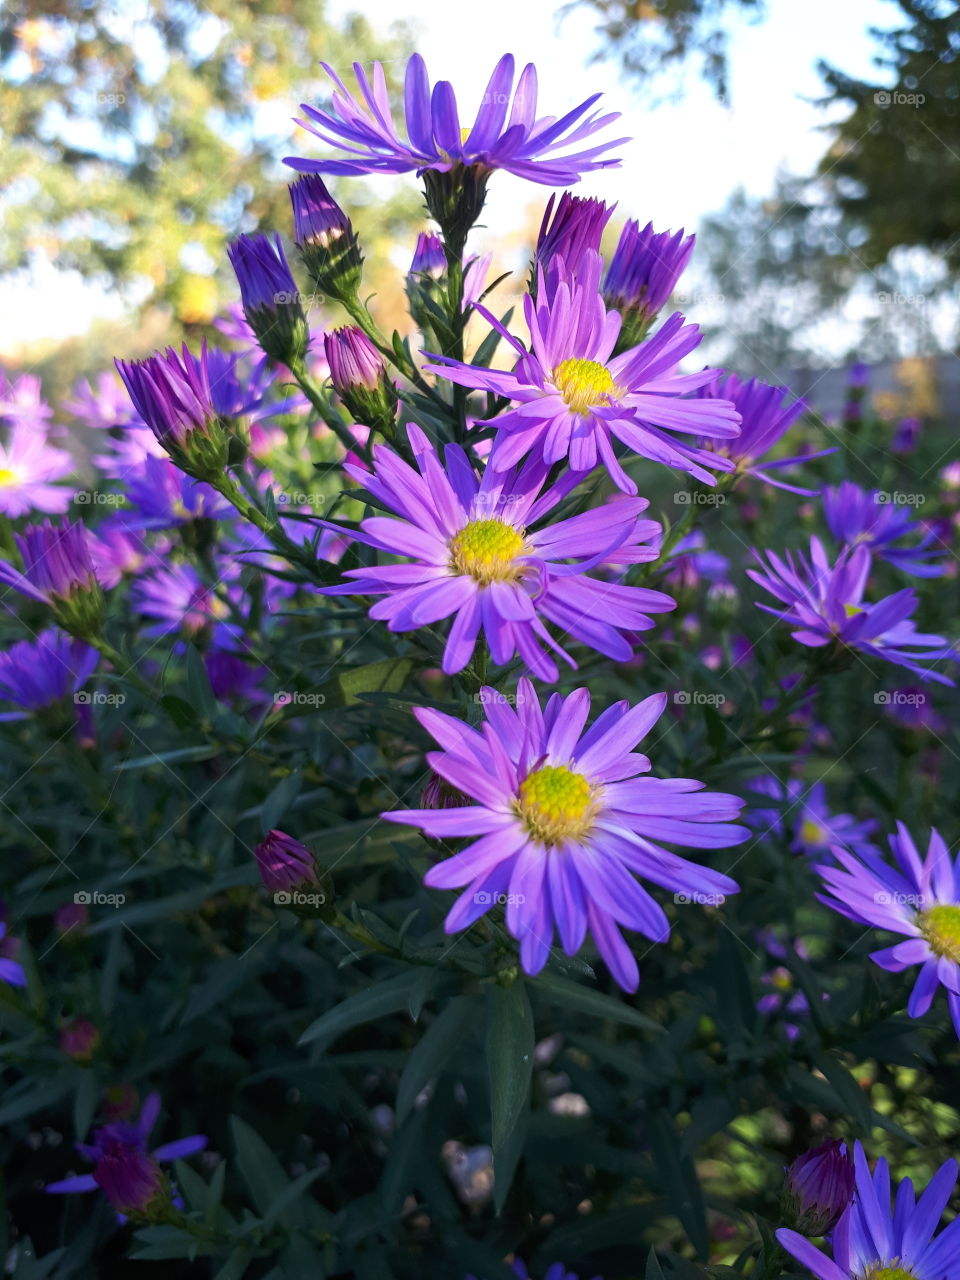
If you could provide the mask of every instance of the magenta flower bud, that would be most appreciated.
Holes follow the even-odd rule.
[[[59,1035],[59,1047],[63,1053],[79,1062],[90,1062],[100,1045],[101,1039],[99,1031],[95,1025],[88,1020],[81,1018],[76,1018],[61,1028]]]
[[[462,793],[452,787],[434,772],[422,790],[420,800],[421,809],[444,809],[461,807],[465,802],[465,798]]]
[[[320,291],[342,301],[356,297],[362,275],[362,257],[358,240],[348,216],[333,198],[319,175],[304,175],[289,187],[294,219],[294,237],[312,280]]]
[[[792,1211],[796,1229],[806,1236],[822,1236],[832,1228],[853,1198],[855,1183],[855,1173],[853,1161],[845,1144],[838,1140],[828,1140],[794,1160],[787,1170],[785,1184],[785,1195],[788,1206]]]
[[[278,830],[271,830],[254,851],[261,877],[266,888],[274,893],[298,889],[308,884],[314,885],[319,883],[315,859],[309,849],[294,838]]]
[[[152,1157],[121,1141],[110,1141],[105,1144],[103,1153],[97,1164],[92,1176],[115,1208],[124,1215],[135,1217],[150,1217],[170,1202],[169,1185],[157,1161]]]
[[[388,379],[383,359],[369,338],[357,327],[347,325],[324,334],[324,345],[332,386],[356,421],[379,432],[389,440],[395,435],[396,394]]]

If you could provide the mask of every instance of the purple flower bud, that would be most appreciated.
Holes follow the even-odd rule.
[[[420,800],[420,807],[426,809],[436,809],[457,808],[468,803],[464,796],[434,772],[422,790]]]
[[[89,1062],[99,1047],[101,1040],[100,1033],[96,1026],[87,1019],[75,1018],[60,1029],[58,1040],[61,1051],[78,1062]]]
[[[132,1146],[120,1141],[107,1141],[92,1176],[118,1212],[129,1216],[146,1217],[169,1200],[169,1188],[165,1177],[156,1160]]]
[[[297,287],[286,260],[279,236],[272,243],[266,235],[241,236],[227,250],[240,287],[244,313],[262,349],[274,359],[292,366],[304,358],[309,339],[306,319]]]
[[[254,851],[261,877],[266,888],[273,892],[289,891],[306,885],[319,883],[315,860],[309,849],[292,837],[278,830],[271,830]]]
[[[356,326],[343,326],[324,335],[324,345],[332,386],[356,421],[377,431],[389,439],[394,437],[397,397],[387,377],[384,361],[368,337]]]
[[[602,234],[616,206],[609,207],[601,200],[576,196],[564,191],[554,211],[555,194],[548,202],[540,228],[535,255],[535,267],[543,268],[545,275],[552,260],[560,258],[570,272],[576,273],[578,265],[586,252],[599,253]]]
[[[294,219],[294,237],[311,278],[320,290],[341,301],[356,296],[362,274],[362,258],[358,240],[348,216],[332,197],[319,176],[311,174],[302,177],[289,187]]]
[[[64,520],[58,526],[49,521],[27,527],[22,535],[14,535],[23,563],[23,573],[0,561],[0,582],[13,587],[25,595],[50,606],[56,619],[65,630],[81,639],[93,637],[99,630],[102,616],[103,596],[93,568],[87,532],[83,525]]]
[[[59,907],[54,913],[54,924],[57,931],[62,937],[69,933],[83,930],[89,922],[89,908],[83,903],[72,902]]]
[[[626,222],[608,268],[602,290],[607,306],[623,313],[625,329],[641,325],[645,330],[668,300],[692,255],[695,239],[693,235],[684,238],[684,231],[655,233],[651,222],[641,230],[636,220]]]
[[[912,416],[901,420],[898,424],[891,443],[891,451],[896,454],[908,454],[913,452],[919,440],[922,427],[921,420]]]
[[[787,1170],[785,1185],[785,1193],[794,1217],[796,1229],[805,1235],[822,1236],[832,1228],[853,1198],[855,1183],[854,1164],[845,1144],[838,1140],[828,1140],[794,1160]]]
[[[870,366],[866,363],[858,361],[851,366],[848,372],[848,386],[852,388],[861,389],[868,385],[870,373]]]
[[[447,273],[447,261],[442,239],[434,232],[420,232],[418,238],[410,268],[409,275],[427,275],[434,279],[438,279]]]

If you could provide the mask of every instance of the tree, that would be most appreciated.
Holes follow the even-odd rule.
[[[874,82],[854,79],[826,62],[819,65],[829,91],[826,102],[850,103],[852,110],[837,128],[833,143],[820,165],[821,181],[843,215],[847,237],[868,267],[884,262],[892,251],[901,246],[920,246],[941,255],[954,271],[960,264],[960,7],[947,0],[896,0],[907,24],[888,31],[872,31],[885,49],[874,61],[883,74]]]
[[[731,11],[739,10],[752,17],[762,17],[765,12],[765,0],[585,0],[586,4],[600,15],[598,31],[605,45],[598,58],[613,52],[629,75],[648,81],[658,74],[695,56],[700,59],[704,76],[721,98],[727,97],[727,53],[728,35],[723,23]],[[569,12],[584,0],[577,1],[562,8],[561,14]]]
[[[328,94],[319,65],[321,59],[338,65],[380,57],[391,74],[407,50],[406,31],[397,25],[387,39],[375,36],[365,19],[351,16],[339,27],[328,20],[320,0],[75,0],[25,0],[5,6],[0,21],[0,185],[4,226],[0,239],[0,273],[26,267],[36,253],[126,290],[132,300],[170,303],[182,323],[207,322],[219,305],[215,272],[224,268],[224,241],[239,232],[290,225],[286,183],[292,176],[280,162],[298,133],[298,146],[318,146],[291,123],[298,104]],[[418,214],[415,195],[376,205],[376,223],[359,213],[359,229],[385,240]],[[362,184],[354,184],[351,204],[363,199]]]

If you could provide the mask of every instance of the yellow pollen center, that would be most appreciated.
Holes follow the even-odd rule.
[[[527,777],[519,788],[517,810],[531,835],[545,845],[556,845],[567,839],[576,839],[585,835],[592,824],[595,811],[594,792],[586,778],[564,766],[544,766]]]
[[[460,136],[461,146],[464,146],[469,136],[472,131],[472,127],[466,127],[460,129]]]
[[[610,401],[616,394],[617,388],[612,375],[605,365],[593,360],[573,358],[562,361],[553,371],[553,380],[564,401],[576,414],[584,415],[590,407]]]
[[[469,575],[484,586],[494,581],[515,581],[520,577],[522,566],[516,565],[516,558],[524,551],[524,541],[521,533],[511,526],[497,519],[481,519],[470,522],[461,529],[450,542],[450,566],[456,573]]]
[[[940,904],[918,913],[917,922],[925,939],[935,954],[960,963],[960,905]]]
[[[785,992],[793,989],[793,980],[792,976],[788,970],[779,967],[771,976],[771,984],[776,990]]]
[[[0,487],[5,487],[10,486],[16,483],[18,479],[16,472],[10,469],[4,468],[0,468]]]
[[[872,1266],[866,1271],[863,1280],[916,1280],[913,1272],[905,1268],[895,1265],[884,1265],[879,1263]]]
[[[863,612],[864,611],[862,607],[850,603],[844,604],[844,610],[847,618],[853,617]]]
[[[812,845],[816,845],[825,843],[827,839],[827,833],[824,827],[811,819],[807,819],[802,822],[800,830],[800,837],[803,843]]]

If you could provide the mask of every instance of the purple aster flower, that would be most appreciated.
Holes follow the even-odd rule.
[[[72,490],[54,484],[74,471],[73,458],[64,450],[51,447],[35,426],[20,421],[11,430],[6,444],[0,443],[0,512],[13,519],[35,510],[47,513],[63,513],[72,502]]]
[[[209,1141],[204,1135],[191,1135],[148,1151],[148,1140],[159,1114],[161,1103],[159,1094],[153,1093],[146,1098],[138,1118],[134,1122],[116,1121],[95,1130],[89,1144],[75,1144],[78,1152],[95,1164],[94,1173],[74,1176],[48,1185],[45,1189],[50,1194],[69,1194],[102,1188],[114,1206],[122,1213],[142,1212],[150,1202],[143,1198],[152,1190],[155,1195],[157,1186],[158,1163],[183,1159],[204,1149]]]
[[[173,347],[140,361],[114,361],[138,415],[150,428],[161,445],[182,447],[193,433],[206,434],[214,424],[217,416],[210,384],[209,354],[204,341],[200,358],[194,357],[185,343],[179,355]]]
[[[565,459],[575,472],[589,472],[601,461],[620,490],[636,494],[637,484],[625,473],[613,450],[612,437],[640,455],[687,472],[710,485],[716,481],[704,467],[730,471],[734,464],[716,454],[678,441],[671,432],[731,439],[738,434],[739,414],[728,401],[684,396],[713,379],[714,370],[681,376],[674,367],[701,342],[700,330],[676,312],[653,337],[613,358],[621,323],[619,314],[607,311],[598,291],[600,257],[588,251],[574,280],[558,260],[550,270],[554,286],[548,294],[540,272],[537,301],[525,296],[524,314],[532,338],[529,351],[482,306],[476,307],[514,348],[520,358],[511,372],[478,367],[429,353],[426,368],[458,384],[506,396],[517,405],[491,421],[499,430],[489,465],[504,471],[529,453],[551,465]]]
[[[910,509],[893,504],[888,493],[877,491],[867,491],[850,481],[844,481],[837,487],[826,488],[823,493],[823,509],[827,526],[838,542],[851,546],[863,544],[882,559],[915,576],[927,578],[942,576],[945,570],[944,564],[933,558],[947,554],[949,547],[939,539],[935,529],[922,530],[921,526],[912,520]],[[922,533],[919,543],[909,547],[893,547],[894,542]]]
[[[854,1145],[856,1184],[854,1199],[837,1222],[830,1241],[830,1257],[795,1231],[782,1228],[775,1235],[785,1250],[820,1280],[956,1280],[960,1273],[960,1219],[956,1219],[937,1236],[933,1237],[957,1180],[957,1161],[947,1160],[933,1177],[918,1202],[910,1178],[902,1181],[892,1208],[890,1169],[885,1159],[879,1159],[872,1175],[860,1142]]]
[[[93,464],[105,475],[123,482],[131,472],[137,472],[147,457],[165,458],[169,456],[149,428],[139,425],[134,424],[125,427],[119,435],[106,437],[103,444],[107,451],[92,455]]]
[[[49,421],[53,416],[53,410],[43,397],[41,378],[32,374],[22,374],[14,381],[9,380],[0,368],[0,420],[11,426],[23,425],[45,435],[51,431]]]
[[[860,849],[856,854],[835,846],[833,852],[837,865],[820,865],[815,868],[825,880],[825,893],[818,900],[855,922],[903,935],[907,940],[870,954],[876,965],[897,973],[919,964],[921,968],[907,1006],[909,1017],[921,1017],[928,1011],[938,986],[944,986],[954,1026],[960,1038],[960,856],[952,860],[940,834],[932,828],[926,857],[922,859],[904,823],[897,822],[897,832],[889,841],[898,866],[894,867],[879,854]]]
[[[849,387],[856,389],[863,389],[868,385],[870,377],[870,365],[861,361],[857,361],[850,368],[848,372],[847,382]]]
[[[640,778],[652,768],[648,758],[633,749],[658,721],[666,706],[667,694],[655,694],[633,708],[625,700],[606,709],[585,733],[591,694],[583,687],[565,698],[555,693],[543,709],[531,681],[519,680],[515,708],[494,688],[480,692],[486,721],[479,729],[431,709],[417,708],[416,718],[444,750],[427,754],[427,763],[448,783],[476,802],[468,807],[401,811],[384,814],[385,819],[420,827],[427,836],[445,839],[470,838],[474,843],[428,870],[424,883],[437,889],[465,888],[445,920],[448,934],[465,929],[497,903],[506,903],[506,928],[519,942],[523,971],[535,975],[545,966],[556,928],[566,955],[576,954],[589,930],[619,986],[632,992],[640,982],[636,960],[620,933],[620,926],[639,931],[656,942],[667,941],[671,929],[663,909],[634,877],[634,873],[677,893],[720,897],[738,890],[734,880],[668,851],[655,841],[708,850],[742,843],[750,832],[734,822],[743,803],[736,796],[701,791],[702,784],[690,779]]]
[[[139,472],[128,476],[125,483],[126,497],[135,509],[115,518],[117,523],[129,531],[173,528],[199,519],[220,520],[234,516],[234,508],[209,485],[185,474],[166,457],[145,459]]]
[[[0,719],[23,718],[24,713],[48,707],[71,695],[81,688],[97,665],[98,655],[95,649],[56,630],[50,629],[43,632],[34,640],[17,642],[0,655],[0,697],[14,703],[24,710],[2,715]]]
[[[564,192],[554,210],[556,195],[551,195],[545,210],[538,236],[534,262],[548,276],[551,262],[555,259],[562,261],[571,272],[575,273],[586,252],[599,253],[603,232],[615,208],[597,199],[580,197]],[[537,285],[536,271],[532,283]]]
[[[790,392],[785,388],[766,384],[756,379],[744,382],[733,374],[727,374],[701,388],[698,395],[720,398],[732,402],[741,417],[740,433],[732,444],[712,444],[708,439],[702,442],[705,448],[716,450],[735,464],[738,474],[748,474],[774,487],[805,496],[813,496],[817,491],[794,486],[773,477],[769,472],[794,466],[804,461],[836,452],[835,448],[758,463],[781,439],[807,407],[802,399],[789,400]]]
[[[757,1001],[756,1008],[761,1014],[768,1015],[779,1013],[790,1018],[805,1017],[809,1012],[809,1004],[803,992],[796,990],[792,973],[783,965],[761,974],[761,984],[769,990]],[[788,1040],[793,1041],[799,1037],[800,1027],[796,1022],[786,1021],[782,1026]]]
[[[261,665],[255,665],[239,653],[228,649],[209,649],[204,656],[204,663],[213,693],[218,700],[255,702],[263,700],[262,683],[267,674],[267,669]]]
[[[827,857],[832,846],[840,845],[853,850],[876,851],[871,839],[877,825],[874,819],[860,821],[850,814],[831,814],[827,801],[826,789],[822,781],[807,786],[801,779],[790,779],[785,784],[772,775],[766,774],[751,780],[747,785],[750,792],[778,801],[778,807],[751,805],[744,819],[760,835],[792,833],[791,851],[803,853],[810,857]]]
[[[599,159],[603,152],[628,140],[622,138],[567,154],[555,154],[587,139],[620,117],[619,113],[593,114],[582,119],[601,95],[596,93],[562,117],[536,117],[537,77],[533,63],[524,67],[511,102],[515,61],[510,53],[503,56],[492,73],[472,127],[462,128],[454,91],[449,82],[439,81],[432,91],[423,58],[415,53],[407,63],[404,99],[406,140],[397,132],[381,63],[374,63],[372,85],[360,64],[353,66],[361,95],[354,97],[327,63],[322,64],[334,87],[330,112],[303,104],[307,119],[298,122],[325,143],[356,158],[316,160],[287,156],[284,162],[297,171],[338,175],[435,170],[444,174],[459,166],[487,171],[502,169],[526,179],[551,186],[567,186],[594,169],[619,166],[619,159]]]
[[[432,232],[420,232],[418,237],[409,271],[411,275],[426,275],[435,280],[446,274],[447,266],[445,250],[440,236]]]
[[[27,981],[24,969],[17,959],[21,945],[19,939],[8,936],[5,918],[0,918],[0,980],[12,986],[23,987],[27,986]]]
[[[936,735],[942,735],[948,730],[947,722],[934,707],[930,696],[917,686],[908,686],[876,695],[876,699],[888,716],[905,729],[919,731],[927,731]]]
[[[896,454],[908,454],[914,451],[919,440],[922,429],[922,423],[919,418],[909,417],[899,421],[891,442],[891,451]]]
[[[289,187],[293,211],[296,242],[312,280],[321,291],[343,301],[355,299],[362,277],[362,257],[358,238],[348,216],[330,194],[322,180],[317,174],[306,174]]]
[[[730,562],[728,557],[707,547],[706,538],[701,530],[695,530],[677,541],[672,548],[666,562],[664,581],[677,590],[698,588],[702,580],[713,583],[727,579],[730,571]]]
[[[242,235],[228,247],[228,254],[239,284],[244,312],[262,350],[274,359],[290,366],[300,364],[310,343],[306,317],[297,286],[286,260],[279,235],[272,242],[266,235],[258,234],[253,236]]]
[[[348,464],[345,471],[397,519],[375,515],[350,535],[382,552],[409,556],[408,564],[381,564],[346,572],[350,583],[322,590],[327,594],[385,596],[369,613],[399,633],[426,626],[455,615],[444,651],[443,668],[448,675],[462,670],[470,660],[482,630],[495,663],[507,664],[517,652],[533,673],[548,681],[557,680],[557,664],[544,647],[576,665],[548,632],[545,622],[616,661],[626,661],[634,651],[624,633],[646,630],[654,625],[648,614],[673,610],[674,600],[662,593],[590,577],[589,568],[627,565],[655,559],[659,525],[640,518],[648,503],[640,498],[605,505],[572,518],[542,525],[543,518],[568,494],[577,480],[569,474],[542,493],[549,466],[532,460],[516,471],[476,473],[462,448],[447,446],[445,470],[423,431],[411,423],[407,434],[418,471],[381,446],[374,450],[374,475]]]
[[[787,1169],[784,1194],[791,1207],[795,1224],[804,1235],[822,1236],[832,1228],[853,1200],[855,1185],[854,1163],[845,1143],[832,1138],[797,1157]]]
[[[88,545],[96,576],[104,588],[111,589],[127,575],[135,575],[151,561],[157,559],[156,554],[147,547],[139,533],[133,532],[126,513],[116,513],[98,525],[95,530],[88,530]],[[164,456],[161,461],[171,466]]]
[[[23,573],[0,560],[0,583],[14,588],[29,598],[49,605],[66,630],[73,634],[84,634],[98,627],[102,610],[102,596],[91,559],[87,532],[83,525],[64,520],[58,526],[49,521],[28,527],[14,538],[23,562]]]
[[[89,1062],[95,1054],[101,1043],[100,1033],[96,1025],[84,1018],[74,1018],[60,1029],[58,1036],[58,1045],[63,1053],[79,1062]]]
[[[105,430],[129,425],[131,418],[131,406],[123,383],[112,370],[98,373],[93,381],[85,378],[78,379],[74,384],[71,398],[64,401],[62,407],[77,423],[90,429]]]
[[[140,576],[134,583],[131,590],[131,602],[134,608],[146,617],[157,620],[144,629],[144,635],[157,636],[171,633],[182,629],[192,635],[210,626],[227,615],[228,607],[211,586],[207,585],[192,566],[187,564],[178,564],[171,566],[159,567],[152,573]]]
[[[385,375],[385,366],[383,358],[369,338],[357,326],[345,325],[324,334],[324,349],[330,372],[330,379],[335,391],[340,394],[358,387],[371,392],[380,386]]]
[[[881,658],[912,671],[922,679],[953,686],[955,681],[920,664],[920,659],[956,659],[958,653],[943,636],[917,632],[911,616],[917,606],[917,594],[908,587],[872,604],[862,601],[871,565],[870,549],[862,545],[843,551],[832,566],[819,539],[811,536],[809,558],[801,552],[786,552],[784,559],[770,550],[765,561],[760,552],[754,552],[762,569],[747,569],[748,576],[783,603],[782,610],[758,602],[759,608],[793,625],[792,638],[809,647],[821,647],[832,644]]]
[[[693,254],[695,235],[684,237],[684,231],[655,233],[651,222],[640,230],[638,221],[630,220],[624,225],[616,248],[608,266],[602,290],[607,307],[633,318],[632,322],[646,328],[667,303]]]
[[[314,855],[305,846],[294,838],[279,830],[270,830],[254,852],[261,878],[266,888],[272,892],[281,892],[301,888],[306,885],[319,883]]]

